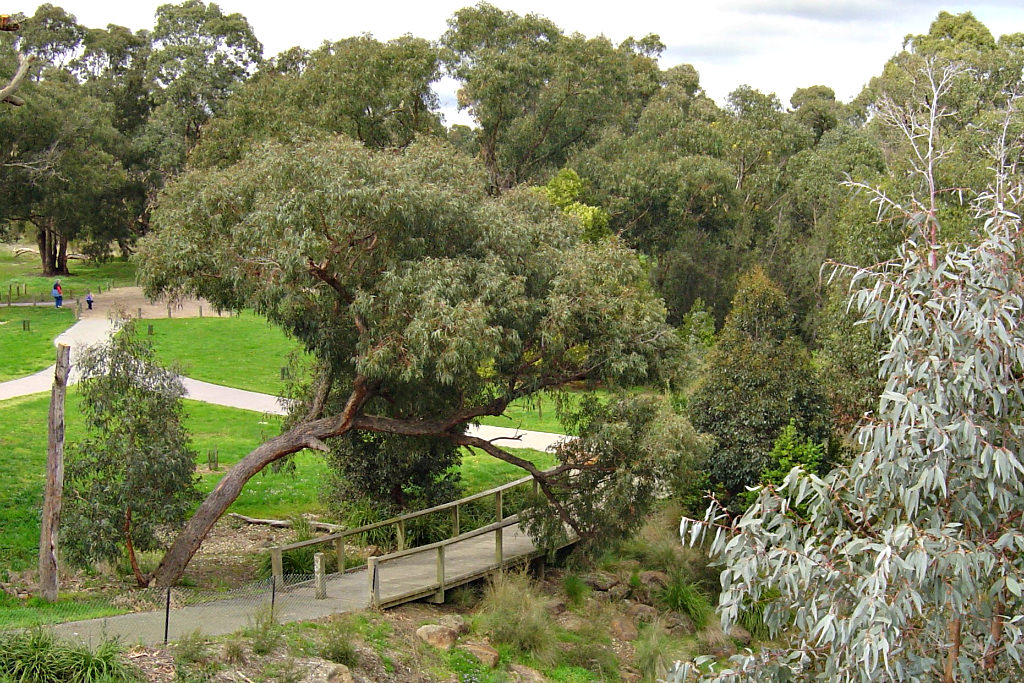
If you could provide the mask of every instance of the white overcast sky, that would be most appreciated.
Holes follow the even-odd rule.
[[[1024,31],[1024,0],[993,0],[981,2],[940,2],[932,0],[685,0],[655,2],[648,0],[494,0],[491,4],[520,14],[541,13],[568,33],[579,32],[589,36],[604,35],[615,42],[656,32],[667,46],[661,62],[663,69],[683,62],[695,65],[707,93],[721,103],[735,87],[745,83],[762,91],[776,93],[785,106],[795,88],[818,84],[829,85],[844,102],[855,96],[901,46],[905,35],[925,33],[940,9],[955,13],[971,10],[996,36]],[[434,40],[446,30],[448,18],[459,8],[473,4],[471,0],[319,0],[222,0],[217,3],[224,12],[239,12],[248,18],[269,57],[295,44],[312,49],[323,42],[366,33],[384,41],[407,33]],[[76,16],[80,23],[94,28],[116,23],[133,29],[152,28],[158,0],[50,0]],[[464,114],[456,113],[453,82],[443,82],[437,87],[447,122],[469,123]],[[35,4],[5,8],[33,14]]]

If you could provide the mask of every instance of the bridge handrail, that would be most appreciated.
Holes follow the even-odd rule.
[[[428,514],[451,509],[454,513],[453,517],[455,536],[459,536],[459,507],[492,495],[496,497],[496,517],[500,522],[506,519],[502,513],[502,492],[534,480],[535,491],[538,485],[531,475],[463,498],[358,527],[280,546],[270,547],[272,573],[279,586],[283,587],[283,552],[319,544],[335,542],[339,571],[345,571],[345,538],[393,524],[398,526],[398,552],[405,551],[405,522]],[[430,544],[432,549],[437,546]]]

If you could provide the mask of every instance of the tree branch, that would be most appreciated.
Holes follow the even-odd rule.
[[[17,71],[6,86],[0,90],[0,101],[3,101],[14,106],[22,106],[26,102],[13,94],[17,91],[28,72],[31,63],[35,61],[35,55],[27,55],[19,54],[19,65]]]

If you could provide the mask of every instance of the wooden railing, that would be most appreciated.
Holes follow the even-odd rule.
[[[539,489],[537,483],[531,475],[509,483],[457,500],[366,525],[285,545],[269,548],[274,581],[278,588],[284,588],[283,553],[308,546],[333,543],[337,554],[338,572],[344,572],[346,562],[346,538],[385,527],[395,526],[397,551],[388,555],[368,558],[367,565],[370,570],[371,586],[377,575],[376,565],[382,561],[406,556],[415,552],[426,552],[462,540],[491,532],[518,523],[518,515],[505,518],[503,507],[504,492],[532,481],[534,493]],[[406,522],[427,515],[446,511],[451,509],[452,521],[452,533],[449,538],[440,542],[414,548],[406,548]],[[465,534],[460,534],[460,507],[494,495],[495,522]],[[502,533],[496,532],[496,557],[502,558]],[[443,548],[439,553],[439,572],[443,574]],[[443,576],[438,590],[443,594]]]

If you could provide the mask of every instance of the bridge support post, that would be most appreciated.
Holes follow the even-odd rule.
[[[399,520],[396,525],[397,533],[397,550],[400,551],[405,550],[406,546],[406,542],[405,525],[404,520]]]
[[[367,568],[369,580],[370,608],[377,609],[380,604],[380,587],[378,565],[377,557],[372,556],[367,559]]]
[[[272,574],[276,590],[284,588],[282,551],[278,548],[270,548],[272,567]]]
[[[438,590],[430,601],[435,604],[443,604],[445,600],[445,546],[442,545],[437,548],[438,552],[437,559],[437,572]]]
[[[495,491],[495,506],[496,516],[495,521],[500,522],[504,519],[503,512],[503,501],[502,490]]]
[[[460,515],[459,506],[455,505],[452,509],[452,513],[453,529],[452,537],[458,536],[460,533]]]
[[[495,561],[499,569],[503,564],[503,534],[504,528],[498,528],[495,532]]]
[[[327,598],[324,567],[324,555],[322,552],[314,553],[314,565],[315,599],[321,600]]]
[[[335,539],[335,546],[337,555],[338,569],[338,574],[345,573],[346,558],[345,537]]]

